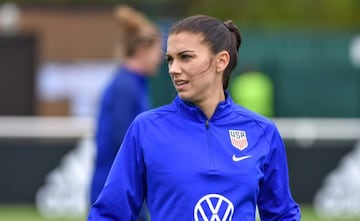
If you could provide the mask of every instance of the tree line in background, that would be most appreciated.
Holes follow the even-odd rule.
[[[323,26],[333,28],[356,28],[360,26],[360,0],[283,0],[206,0],[105,0],[12,0],[22,7],[93,7],[104,8],[111,7],[120,3],[125,3],[143,11],[150,16],[155,17],[181,17],[194,14],[206,14],[225,19],[230,18],[237,22],[248,23],[266,26]],[[0,3],[6,2],[9,0],[0,0]]]

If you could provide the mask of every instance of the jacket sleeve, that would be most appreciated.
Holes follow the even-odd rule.
[[[90,209],[88,220],[91,221],[131,221],[136,219],[143,203],[146,192],[146,187],[145,168],[139,139],[139,131],[135,122],[129,128],[119,151],[115,159],[104,187],[97,200]]]
[[[104,148],[106,150],[111,151],[111,154],[116,153],[124,137],[129,126],[136,116],[140,113],[139,106],[139,98],[136,97],[136,89],[127,85],[128,86],[120,85],[116,85],[108,88],[106,92],[103,97],[102,103],[101,110],[99,114],[98,121],[97,135],[96,137],[97,141],[97,145]]]
[[[117,82],[113,82],[105,91],[102,99],[100,111],[98,116],[96,132],[96,144],[97,152],[90,194],[91,203],[94,203],[103,187],[107,176],[128,128],[131,123],[139,112],[137,106],[138,99],[136,99],[132,89],[114,85]]]
[[[299,221],[301,216],[299,206],[296,204],[291,195],[289,184],[288,170],[287,161],[284,144],[275,126],[273,126],[270,130],[265,132],[267,138],[270,146],[269,152],[266,160],[263,166],[264,178],[260,185],[260,191],[258,199],[258,206],[261,220],[268,221]]]

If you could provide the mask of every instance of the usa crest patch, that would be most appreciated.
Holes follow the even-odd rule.
[[[248,148],[248,143],[245,131],[235,130],[229,130],[230,139],[233,146],[239,149],[240,150],[244,150],[247,146]]]

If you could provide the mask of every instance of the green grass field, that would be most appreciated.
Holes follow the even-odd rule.
[[[13,206],[15,205],[9,206],[0,205],[0,220],[3,221],[83,221],[87,219],[82,217],[75,219],[48,219],[41,216],[36,210],[34,206],[23,205]],[[345,219],[347,218],[327,219],[322,219],[316,216],[312,208],[308,206],[302,206],[302,221],[359,221],[360,217],[356,218],[351,218]]]
[[[63,218],[58,219],[50,218],[52,219],[42,217],[37,211],[35,207],[30,205],[10,205],[12,206],[6,205],[0,205],[0,220],[3,221],[82,221],[87,220],[83,217],[75,219],[67,219]]]

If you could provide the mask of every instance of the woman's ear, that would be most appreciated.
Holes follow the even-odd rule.
[[[223,72],[226,68],[228,65],[230,60],[230,56],[228,52],[226,51],[222,51],[218,53],[216,57],[216,62],[217,60],[216,67],[216,71],[219,72]]]

